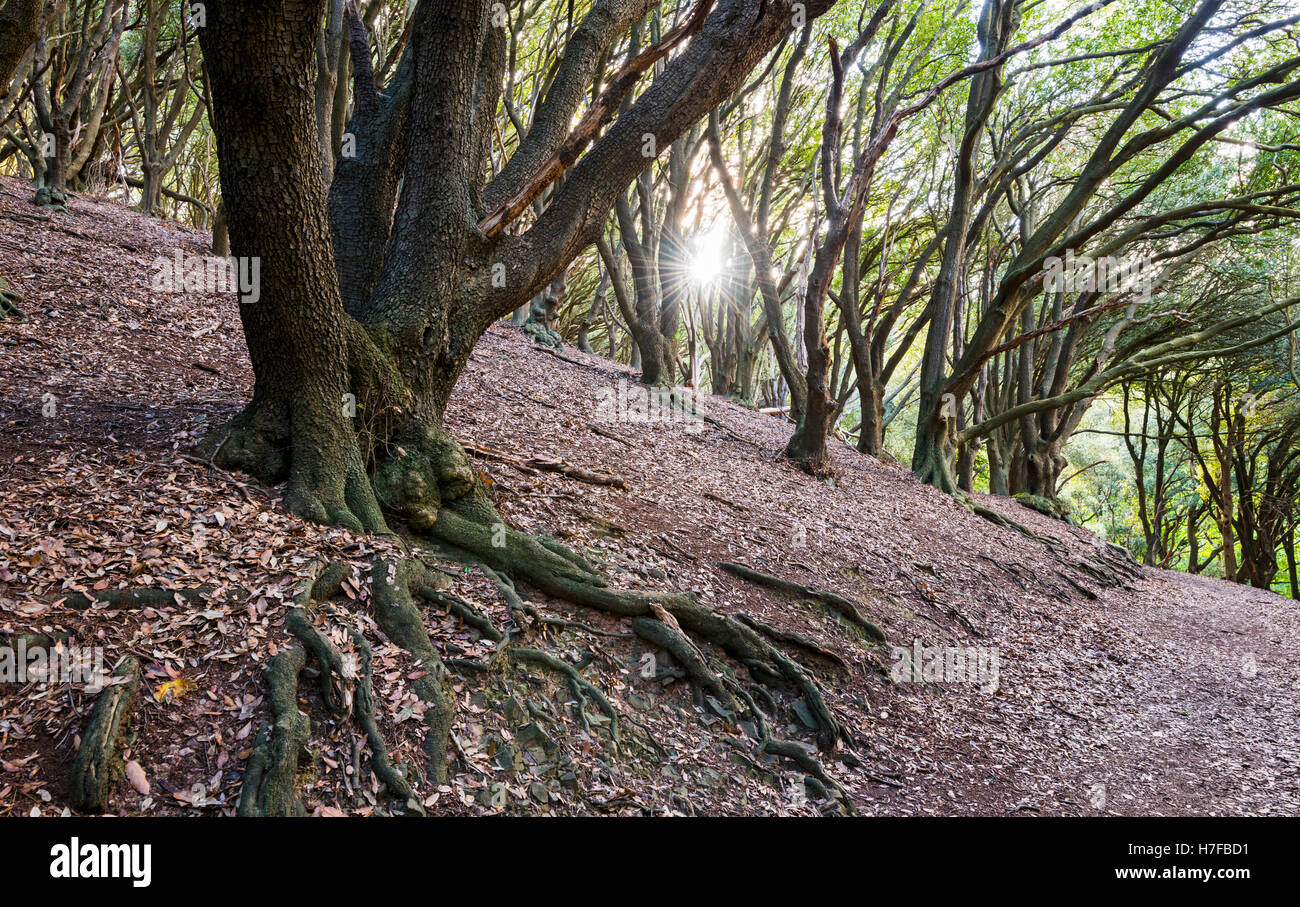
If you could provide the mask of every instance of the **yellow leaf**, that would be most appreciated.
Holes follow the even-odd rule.
[[[187,693],[192,691],[197,687],[191,680],[180,678],[160,683],[155,690],[154,697],[156,701],[162,702],[170,696],[174,699],[178,699]]]

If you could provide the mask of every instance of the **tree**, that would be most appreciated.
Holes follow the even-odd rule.
[[[656,637],[691,652],[676,625],[724,648],[764,680],[783,679],[799,688],[817,719],[819,745],[830,750],[845,738],[810,675],[744,624],[701,605],[691,595],[615,591],[582,556],[552,541],[517,532],[502,522],[477,471],[441,425],[447,400],[478,339],[490,325],[529,300],[599,235],[617,199],[658,149],[666,149],[726,97],[793,26],[795,17],[783,5],[749,0],[697,4],[654,46],[631,53],[570,131],[597,62],[649,8],[649,2],[596,1],[578,28],[528,134],[499,172],[489,166],[492,119],[503,83],[507,38],[489,1],[418,4],[403,61],[382,90],[374,77],[362,20],[349,8],[356,103],[347,131],[356,136],[356,156],[342,159],[326,186],[314,98],[315,49],[324,0],[227,0],[209,3],[200,38],[208,72],[232,254],[261,259],[260,299],[240,309],[255,377],[254,397],[238,415],[203,443],[217,465],[244,470],[269,482],[286,481],[289,509],[310,520],[381,533],[398,524],[550,594],[623,616],[654,620]],[[614,117],[649,68],[675,51],[649,85]],[[542,213],[530,218],[531,202],[564,175]],[[402,590],[414,582],[401,565],[386,580]],[[830,2],[801,5],[800,15],[819,16]]]
[[[969,428],[958,432],[955,406],[981,379],[981,366],[991,358],[1037,291],[1048,260],[1082,248],[1150,198],[1199,151],[1248,114],[1300,98],[1300,83],[1288,79],[1300,64],[1300,58],[1285,52],[1264,58],[1258,70],[1217,87],[1210,98],[1184,103],[1170,119],[1161,118],[1146,126],[1149,112],[1163,109],[1178,80],[1198,72],[1251,39],[1289,28],[1293,21],[1286,19],[1261,24],[1191,61],[1183,60],[1206,30],[1223,3],[1206,0],[1165,40],[1132,52],[1146,60],[1138,75],[1118,92],[1095,98],[1091,110],[1119,111],[1091,146],[1086,158],[1052,209],[1035,213],[1015,255],[1002,266],[988,304],[950,367],[947,362],[951,317],[960,286],[943,275],[950,270],[956,275],[966,241],[965,230],[948,231],[945,264],[936,283],[921,379],[921,395],[912,468],[924,480],[951,492],[957,488],[952,468],[959,437],[969,440],[974,436]],[[1164,144],[1164,151],[1150,170],[1137,173],[1117,191],[1103,195],[1106,181]],[[1041,488],[1050,488],[1060,468],[1049,448],[1041,452]],[[1016,415],[1042,411],[1042,406],[1020,404]],[[969,208],[967,193],[963,193],[953,212]],[[1005,423],[997,419],[986,422],[981,432]]]
[[[36,203],[60,206],[65,202],[70,178],[75,178],[94,155],[106,107],[112,91],[121,36],[126,27],[129,9],[124,0],[105,0],[100,5],[88,1],[79,9],[74,5],[67,17],[71,37],[52,48],[44,35],[36,43],[32,79],[36,122],[26,150],[37,177]]]

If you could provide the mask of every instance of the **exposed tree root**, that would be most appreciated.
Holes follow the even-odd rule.
[[[1022,492],[1014,495],[1014,499],[1022,505],[1049,517],[1071,525],[1075,525],[1070,513],[1069,507],[1065,503],[1054,498]]]
[[[424,812],[408,780],[391,765],[387,748],[376,722],[371,670],[371,648],[362,634],[348,629],[355,657],[347,658],[313,623],[310,610],[314,602],[327,600],[337,593],[348,570],[344,564],[333,562],[320,569],[315,577],[304,582],[285,618],[285,629],[301,641],[305,649],[293,648],[279,654],[267,667],[266,676],[272,688],[271,702],[276,725],[270,733],[260,734],[247,770],[244,790],[250,792],[247,799],[241,791],[240,814],[267,815],[301,814],[304,810],[293,791],[297,762],[310,734],[310,722],[296,708],[298,679],[305,665],[305,651],[311,653],[320,669],[319,686],[327,709],[336,716],[349,716],[366,737],[371,750],[372,770],[391,796],[404,800],[408,812]]]
[[[544,592],[573,603],[628,618],[650,618],[658,608],[671,615],[682,629],[718,646],[746,666],[760,683],[790,683],[802,694],[811,712],[818,720],[818,743],[823,750],[832,750],[840,740],[848,741],[848,734],[826,708],[817,682],[801,667],[775,648],[748,626],[701,604],[690,594],[617,591],[606,588],[601,577],[572,577],[570,561],[551,555],[565,565],[551,571],[527,555],[536,553],[526,546],[517,559],[505,558],[489,547],[475,550],[476,554],[496,562],[492,567],[513,573]],[[458,531],[447,534],[473,545],[474,539]]]
[[[413,689],[426,705],[424,717],[428,730],[425,742],[428,774],[436,784],[445,783],[447,776],[447,750],[454,711],[445,688],[446,671],[441,659],[430,641],[421,616],[410,592],[410,583],[424,574],[424,566],[415,560],[394,561],[377,557],[372,565],[373,612],[377,623],[391,641],[405,650],[417,660],[424,673],[412,681]]]
[[[90,593],[73,593],[63,599],[64,605],[77,610],[95,609],[116,610],[130,610],[147,607],[155,608],[177,606],[177,597],[188,602],[200,602],[219,593],[228,601],[239,597],[243,590],[233,589],[222,591],[210,586],[172,590],[151,587],[101,590]]]
[[[811,640],[714,611],[690,594],[616,590],[586,557],[552,539],[528,534],[506,527],[464,451],[438,428],[408,426],[389,440],[390,457],[379,462],[372,480],[375,497],[437,554],[477,565],[497,587],[520,630],[500,629],[472,603],[445,591],[446,576],[415,559],[376,558],[371,567],[372,608],[376,624],[389,640],[409,653],[421,668],[411,685],[425,704],[427,775],[435,783],[445,783],[454,705],[446,687],[446,668],[481,675],[512,665],[540,668],[562,676],[577,703],[576,718],[592,734],[588,705],[605,716],[616,753],[624,721],[608,697],[575,666],[535,645],[515,644],[538,629],[629,636],[546,614],[520,596],[516,581],[576,605],[630,620],[632,634],[672,654],[694,686],[736,717],[748,713],[759,730],[757,756],[765,752],[792,761],[810,777],[809,785],[852,807],[808,749],[772,736],[769,717],[783,707],[766,686],[789,687],[804,701],[799,713],[814,727],[818,748],[830,752],[853,740],[827,706],[816,678],[772,643],[791,645],[844,671],[846,662]],[[297,763],[310,734],[310,720],[297,709],[298,679],[310,654],[319,668],[325,706],[336,715],[349,714],[369,740],[375,775],[411,808],[419,808],[411,780],[392,767],[377,725],[370,676],[370,645],[350,627],[355,666],[315,625],[314,613],[338,614],[327,605],[315,606],[337,593],[344,571],[330,564],[299,593],[284,625],[303,644],[282,651],[266,668],[274,724],[260,735],[249,763],[239,809],[243,814],[280,815],[304,811],[294,789]],[[441,658],[431,642],[415,598],[446,609],[497,646],[489,661]],[[875,642],[885,636],[852,602],[837,595],[778,580],[778,587],[818,601]],[[700,646],[707,641],[748,669],[755,685],[743,686],[727,668],[715,669]]]
[[[975,514],[1005,529],[1015,532],[1040,543],[1050,551],[1062,565],[1088,577],[1107,587],[1129,588],[1125,580],[1140,578],[1143,574],[1141,566],[1137,564],[1127,550],[1109,543],[1099,550],[1096,559],[1071,559],[1069,546],[1035,532],[1030,528],[963,494],[960,502]],[[1095,594],[1065,575],[1066,580],[1085,597],[1096,598]]]
[[[33,199],[33,204],[40,206],[48,210],[69,213],[66,204],[67,199],[65,192],[57,187],[42,186],[37,189]]]
[[[849,806],[850,802],[838,784],[827,774],[819,761],[802,745],[796,742],[776,739],[769,737],[760,747],[760,751],[791,760],[802,769],[824,786],[828,795],[843,799],[845,806]]]
[[[140,667],[137,658],[128,656],[118,668],[115,675],[124,681],[107,686],[99,695],[89,718],[81,734],[81,742],[72,764],[70,801],[74,809],[86,812],[102,812],[114,782],[121,777],[122,768],[119,750],[140,687]]]
[[[615,754],[618,753],[619,743],[618,714],[604,694],[580,674],[575,667],[549,654],[536,649],[511,647],[508,652],[512,661],[541,666],[557,672],[565,676],[576,701],[576,713],[585,730],[590,735],[594,736],[585,708],[588,699],[593,700],[610,721],[610,728]]]
[[[305,666],[306,652],[302,647],[293,646],[282,650],[268,661],[263,673],[269,688],[268,700],[272,713],[272,724],[260,729],[247,765],[238,803],[238,815],[243,816],[301,816],[307,813],[297,793],[297,765],[307,749],[311,731],[310,718],[298,708],[298,690],[299,676]]]
[[[485,447],[469,445],[463,445],[466,452],[473,456],[505,463],[522,471],[531,473],[544,472],[552,472],[590,484],[614,487],[621,489],[626,487],[625,481],[617,475],[596,472],[559,460],[533,457],[522,459]]]
[[[736,710],[736,705],[731,695],[725,688],[720,678],[707,666],[704,655],[681,630],[659,619],[640,617],[631,621],[632,630],[639,637],[649,643],[667,651],[680,663],[688,678],[699,688]]]
[[[321,670],[319,682],[322,696],[327,708],[333,715],[344,716],[350,712],[353,696],[349,686],[358,678],[355,666],[345,665],[341,652],[313,625],[305,607],[294,607],[287,612],[284,624],[286,630],[303,642],[308,651],[313,655]]]
[[[849,665],[838,655],[810,638],[800,634],[781,630],[757,619],[744,612],[739,612],[734,616],[740,621],[775,641],[797,648],[813,656],[830,662],[845,673],[850,673]]]
[[[886,635],[876,624],[864,617],[853,602],[832,592],[817,589],[792,581],[761,572],[737,563],[721,561],[716,566],[745,580],[783,592],[814,600],[826,606],[869,637],[874,642],[881,644],[886,642]]]
[[[10,289],[6,281],[0,277],[0,317],[23,323],[30,320],[26,314],[18,305],[24,300],[23,294]]]
[[[443,606],[456,615],[467,625],[478,631],[483,637],[495,642],[500,642],[505,635],[493,624],[491,620],[471,604],[460,597],[431,588],[426,585],[413,588],[415,593],[429,602]]]
[[[966,500],[972,513],[985,519],[1002,528],[1018,533],[1038,542],[1058,554],[1065,550],[1064,546],[1052,539],[1035,532],[1023,524],[987,506],[977,502],[967,496]]]
[[[408,813],[423,814],[423,808],[406,778],[391,765],[386,745],[376,722],[374,697],[372,683],[372,654],[370,646],[362,634],[353,631],[349,633],[360,660],[354,700],[354,719],[366,736],[372,752],[372,769],[379,780],[385,785],[392,796],[405,800]],[[445,781],[445,742],[440,754],[428,750],[431,761],[441,755],[443,761],[431,764],[442,768]]]

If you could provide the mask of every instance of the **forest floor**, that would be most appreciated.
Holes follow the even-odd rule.
[[[1085,569],[1104,543],[1003,498],[980,501],[1034,530],[1039,541],[975,516],[899,468],[833,444],[834,484],[816,481],[778,459],[790,426],[717,398],[702,397],[710,422],[626,420],[614,404],[637,386],[628,368],[566,347],[557,356],[501,323],[484,336],[454,396],[447,427],[459,441],[474,445],[504,517],[519,528],[548,533],[583,551],[623,587],[690,589],[715,608],[813,638],[844,662],[816,661],[829,706],[854,737],[853,752],[824,762],[859,814],[1300,815],[1300,612],[1293,600],[1207,578],[1142,568],[1120,586],[1101,584]],[[140,659],[147,685],[137,701],[124,756],[131,768],[104,810],[115,814],[232,813],[255,732],[268,715],[261,665],[289,642],[282,619],[295,582],[322,556],[353,565],[343,592],[375,647],[379,723],[396,763],[418,764],[424,727],[409,660],[366,617],[368,560],[394,543],[306,524],[283,513],[277,493],[186,457],[195,439],[240,408],[252,385],[234,297],[153,292],[158,256],[204,255],[206,235],[81,197],[62,215],[30,206],[27,185],[0,178],[0,276],[24,294],[29,323],[0,325],[0,637],[32,632],[104,649],[109,666],[128,653]],[[618,621],[522,591],[543,609],[590,627],[537,631],[532,643],[576,664],[618,710],[626,741],[615,751],[604,719],[590,708],[585,728],[562,679],[518,668],[491,685],[455,676],[454,771],[446,784],[417,787],[429,813],[814,814],[823,804],[789,771],[758,752],[744,725],[703,702]],[[68,807],[71,758],[95,695],[76,684],[0,684],[0,815],[60,814]],[[333,721],[307,686],[299,704],[312,715],[312,765],[303,771],[302,800],[317,815],[370,814],[390,809],[363,757],[363,739],[349,723]],[[890,681],[898,652],[867,645],[812,600],[777,594],[717,568],[727,560],[851,598],[885,630],[891,647],[944,646],[986,661],[977,680]],[[240,589],[239,596],[126,611],[70,607],[72,593],[124,587]],[[493,645],[451,614],[428,611],[428,632],[443,655],[483,658]],[[492,583],[471,569],[451,568],[453,591],[503,625],[511,620]],[[625,488],[595,485],[494,456],[562,462],[622,477]],[[787,699],[781,736],[811,740]]]

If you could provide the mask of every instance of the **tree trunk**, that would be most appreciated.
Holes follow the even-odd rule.
[[[360,529],[384,529],[384,522],[368,484],[346,394],[355,386],[349,373],[349,338],[336,277],[311,91],[285,74],[308,72],[318,23],[310,4],[289,6],[282,12],[249,4],[212,4],[200,38],[211,77],[214,127],[220,156],[222,189],[233,255],[260,259],[261,284],[257,302],[240,304],[241,319],[255,375],[253,398],[220,437],[208,441],[224,464],[272,481],[288,480],[287,503],[292,511],[308,519]],[[261,118],[248,116],[249,108],[275,112],[277,128],[267,128]]]
[[[18,68],[39,37],[41,27],[43,0],[8,0],[0,5],[0,101],[8,96],[11,82]]]
[[[146,214],[157,216],[161,214],[162,208],[162,194],[164,174],[160,165],[156,162],[146,161],[142,166],[142,182],[141,197],[138,210]]]
[[[1290,596],[1295,600],[1300,600],[1300,574],[1297,570],[1296,541],[1296,535],[1294,527],[1288,530],[1285,538],[1284,549],[1287,561],[1290,590]]]
[[[952,467],[955,451],[954,434],[957,399],[948,387],[948,346],[962,284],[968,227],[971,219],[976,182],[975,163],[981,134],[1001,85],[998,66],[975,75],[972,79],[967,102],[962,138],[957,155],[951,207],[940,266],[930,298],[931,315],[921,362],[919,403],[912,469],[921,480],[952,494],[958,489]],[[1004,49],[1013,30],[1015,4],[985,0],[978,26],[982,60],[994,58]]]
[[[223,199],[218,205],[214,217],[212,232],[213,237],[212,244],[212,255],[219,257],[227,257],[230,253],[229,234],[225,203]]]

